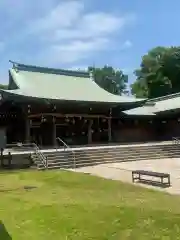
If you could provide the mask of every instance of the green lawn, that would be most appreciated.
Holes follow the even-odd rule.
[[[36,172],[38,171],[20,171],[18,172],[0,173],[0,219],[13,240],[62,240],[68,240],[72,239],[79,240],[83,239],[86,240],[122,240],[130,239],[134,240],[149,239],[169,239],[173,240],[180,239],[180,197],[176,196],[171,196],[167,194],[146,189],[127,184],[72,172],[58,171]],[[1,230],[0,240],[8,240],[4,231]],[[26,190],[23,186],[33,186],[37,188]]]

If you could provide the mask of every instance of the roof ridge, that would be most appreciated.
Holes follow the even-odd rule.
[[[33,65],[28,65],[15,62],[10,60],[9,62],[13,64],[13,68],[18,71],[27,71],[38,72],[50,74],[57,74],[70,76],[81,77],[85,77],[89,78],[90,77],[90,73],[87,71],[78,71],[66,69],[62,69],[54,68],[44,67]]]
[[[170,94],[163,96],[159,97],[146,100],[148,101],[146,102],[156,102],[160,101],[174,98],[179,97],[180,97],[180,92],[176,93]]]

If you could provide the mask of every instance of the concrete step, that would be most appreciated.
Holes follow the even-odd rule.
[[[53,156],[60,155],[66,157],[66,156],[72,154],[69,152],[54,152],[52,153],[48,154],[50,153],[45,153],[44,156],[50,158],[55,157]]]
[[[86,160],[95,159],[104,159],[108,158],[117,159],[115,158],[124,159],[138,158],[147,157],[157,157],[162,158],[166,157],[168,158],[172,156],[177,156],[178,158],[179,154],[174,153],[168,154],[156,153],[152,154],[144,153],[145,154],[137,155],[110,155],[96,156],[95,155],[87,156],[82,157],[76,156],[75,160],[79,159],[80,161],[84,159],[84,160],[88,159]],[[57,158],[57,160],[61,161],[62,160]]]
[[[180,153],[180,149],[176,149],[160,150],[155,149],[152,151],[148,150],[134,151],[109,151],[95,152],[97,151],[93,152],[89,152],[75,153],[75,156],[79,156],[80,158],[80,156],[89,155],[100,155],[105,154],[103,155],[107,154],[105,155],[110,154],[125,154],[123,155],[127,154],[125,155],[134,154],[140,154],[146,152],[144,153],[148,153],[150,154],[154,152],[160,152],[165,153],[172,152],[176,152]]]
[[[167,155],[172,153],[179,154],[180,154],[180,149],[176,150],[171,149],[167,151],[162,150],[158,151],[156,150],[152,151],[152,152],[148,150],[149,151],[144,151],[136,152],[138,151],[131,152],[133,151],[123,152],[124,151],[118,152],[105,152],[107,151],[101,152],[92,152],[90,153],[86,152],[81,153],[83,154],[75,153],[75,155],[76,159],[77,157],[81,158],[82,157],[84,158],[86,156],[104,156],[109,155],[114,156],[118,155],[129,156],[131,153],[131,155],[148,154],[163,154]],[[48,157],[47,155],[48,160],[52,159],[57,159],[57,157],[62,159],[71,158],[72,158],[73,160],[74,156],[68,155],[65,157],[64,155],[58,154],[57,153]],[[38,158],[38,155],[37,157],[33,157],[34,160]]]
[[[74,164],[68,164],[70,163],[64,164],[61,163],[57,164],[58,163],[54,164],[50,164],[48,165],[48,169],[58,168],[61,169],[75,168],[84,167],[97,165],[102,164],[118,162],[123,162],[122,160],[118,161],[119,160],[107,159],[105,160],[107,161],[94,161],[80,162],[76,162],[75,166]],[[157,158],[149,158],[149,160],[155,160],[159,158]],[[38,168],[44,169],[44,166],[40,165]],[[140,160],[147,160],[147,158],[140,158],[142,159],[137,159]],[[137,160],[133,160],[131,161],[135,161]]]
[[[89,154],[89,155],[94,154],[109,154],[111,153],[116,154],[120,153],[127,154],[136,154],[144,152],[150,152],[148,153],[157,152],[166,152],[175,151],[180,152],[180,149],[153,149],[153,151],[149,149],[144,149],[140,150],[131,150],[127,151],[119,150],[118,151],[116,150],[112,151],[114,150],[109,151],[103,150],[105,151],[96,151],[92,152],[94,151],[88,152],[90,151],[85,152],[87,151],[79,152],[75,152],[75,156],[78,156],[76,155],[80,156],[86,154],[86,155]]]
[[[122,150],[127,149],[134,149],[149,148],[153,149],[156,148],[172,147],[180,147],[180,143],[179,145],[173,144],[163,145],[164,144],[160,145],[140,145],[134,146],[136,145],[131,146],[131,145],[123,147],[125,146],[121,145],[111,146],[103,147],[105,146],[101,147],[88,148],[74,149],[73,151],[76,152],[84,150],[87,151],[101,150],[106,149],[124,149]],[[73,150],[66,150],[68,151],[72,151]]]
[[[76,164],[76,167],[88,166],[93,165],[101,164],[115,162],[133,161],[142,160],[148,160],[159,159],[162,157],[156,156],[142,156],[137,159],[132,157],[127,159],[119,158],[113,158],[109,157],[102,159],[98,158],[90,159],[76,159],[75,163],[71,161],[63,162],[65,161],[58,161],[58,160],[55,162],[48,162],[49,167],[50,166],[57,165],[62,168],[62,165],[64,168],[69,167],[74,167]],[[173,157],[175,158],[177,156],[171,156],[173,159]]]
[[[75,158],[75,160],[80,159],[78,160],[89,159],[93,159],[97,158],[97,159],[114,158],[139,158],[145,156],[150,157],[148,156],[153,156],[164,157],[165,155],[170,156],[179,155],[179,153],[174,153],[174,152],[167,154],[165,154],[160,152],[158,153],[153,153],[149,154],[149,153],[138,154],[134,154],[128,155],[130,154],[124,154],[126,155],[119,153],[121,154],[110,154],[94,155],[86,155],[86,154],[82,156],[78,156],[78,154]],[[74,158],[66,158],[66,159],[59,157],[61,156],[57,156],[52,159],[48,159],[48,162],[62,161],[61,162],[69,161],[73,162],[74,160]]]
[[[83,148],[77,148],[76,150],[76,148],[72,150],[70,149],[68,149],[65,151],[62,150],[61,152],[72,152],[85,151],[92,151],[99,150],[110,149],[108,150],[115,149],[124,149],[122,150],[129,149],[136,149],[147,148],[151,149],[158,148],[175,147],[180,147],[180,143],[179,145],[174,144],[170,144],[168,145],[149,145],[151,146],[145,145],[130,146],[123,147],[123,145],[111,146],[103,147],[99,147],[89,148],[91,147]],[[45,152],[47,153],[43,153],[46,154],[51,154],[52,152]],[[59,150],[55,151],[52,153],[59,152],[60,152]]]
[[[74,150],[74,152],[89,151],[101,151],[105,149],[105,150],[118,149],[126,150],[131,149],[154,149],[169,148],[180,148],[180,145],[155,145],[153,146],[132,146],[134,147],[128,146],[130,147],[115,146],[104,148],[87,148],[87,149],[85,148]]]
[[[159,151],[161,152],[142,152],[141,154],[137,153],[129,154],[131,153],[110,153],[92,154],[86,154],[80,155],[76,154],[75,158],[82,159],[102,158],[110,157],[117,158],[115,157],[121,158],[125,158],[138,157],[147,156],[147,157],[156,155],[162,157],[167,156],[167,157],[176,155],[179,156],[180,156],[180,151],[169,151],[168,153]],[[56,155],[52,158],[48,158],[48,162],[60,160],[65,161],[67,161],[67,159],[70,161],[73,161],[74,158],[68,157],[68,158],[62,158],[62,156]]]
[[[110,154],[122,154],[127,155],[131,154],[132,156],[132,154],[147,153],[151,154],[152,153],[157,153],[155,152],[160,153],[158,152],[164,153],[175,152],[180,153],[180,149],[170,149],[166,151],[164,150],[156,150],[152,151],[148,150],[144,151],[130,151],[126,152],[120,151],[116,151],[112,152],[114,151],[109,152],[103,151],[105,152],[94,152],[88,153],[90,152],[85,152],[81,154],[77,153],[75,153],[75,156],[79,156],[80,157],[86,155],[103,155],[107,154],[105,155]],[[56,156],[58,156],[57,154]]]
[[[64,158],[64,160],[69,159],[74,159],[70,156],[67,156],[65,157],[61,155],[54,155],[54,156],[49,158],[48,156],[47,159],[52,161],[58,159],[58,158],[63,160]]]
[[[81,155],[77,154],[75,155],[76,159],[77,157],[81,158],[94,156],[103,156],[101,157],[109,155],[110,156],[137,156],[140,154],[136,152],[135,153],[129,152],[130,153],[118,152],[117,153],[115,152],[107,153],[109,152],[104,152],[102,153],[93,153],[89,154],[85,153]],[[153,152],[145,151],[140,153],[143,155],[146,154],[144,155],[159,154],[165,155],[172,154],[180,154],[180,151],[170,151],[166,152],[162,151],[155,151]],[[60,155],[56,155],[50,158],[48,158],[48,160],[52,160],[53,162],[53,160],[58,158],[63,159],[73,159],[73,157],[69,156],[65,158]],[[39,159],[38,157],[34,158],[33,158],[34,160]]]
[[[153,159],[157,159],[172,158],[177,158],[177,157],[175,154],[174,156],[166,157],[153,156],[149,157],[150,156],[144,156],[137,158],[113,158],[109,157],[102,159],[98,158],[90,159],[76,159],[75,163],[81,163],[85,162],[83,163],[90,162],[100,162],[102,163],[108,161],[122,161],[120,162],[129,161],[136,161],[144,159],[148,160]]]
[[[158,153],[160,154],[147,154],[135,155],[131,155],[127,156],[121,155],[117,156],[119,155],[113,156],[109,155],[103,156],[91,156],[87,157],[89,156],[84,157],[86,156],[79,158],[81,157],[76,156],[76,162],[78,158],[79,161],[85,160],[102,159],[106,160],[104,159],[108,158],[115,159],[129,159],[127,160],[134,159],[140,159],[145,157],[146,158],[151,158],[155,157],[160,158],[164,158],[179,157],[180,155],[178,154],[173,153],[171,154],[164,154]],[[60,159],[56,159],[59,160],[60,162]]]
[[[106,160],[102,162],[103,161],[94,161],[80,162],[76,162],[75,166],[74,164],[68,164],[70,163],[64,164],[61,163],[57,164],[59,163],[50,164],[48,165],[48,169],[51,168],[56,168],[63,169],[61,168],[66,169],[72,168],[76,167],[75,168],[91,166],[102,164],[118,162],[125,162],[121,160],[106,159]],[[42,165],[38,165],[38,169],[44,169],[46,168]],[[159,158],[157,158],[149,158],[148,160],[155,160]],[[146,158],[142,158],[140,159],[137,160],[146,160],[148,159]],[[133,159],[130,161],[136,161],[135,159],[133,160]]]
[[[157,151],[163,151],[176,150],[180,150],[180,148],[157,148],[151,149],[147,148],[144,148],[140,149],[124,149],[126,150],[122,149],[114,149],[108,150],[106,149],[99,151],[100,150],[88,151],[75,152],[75,154],[81,154],[85,152],[87,153],[91,153],[98,152],[96,153],[109,152],[135,152],[150,151],[150,152]]]

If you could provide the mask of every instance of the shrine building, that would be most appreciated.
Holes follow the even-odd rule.
[[[180,110],[180,94],[178,93],[154,99],[138,99],[134,97],[126,96],[117,96],[106,91],[96,84],[91,73],[87,72],[48,68],[35,66],[31,66],[12,62],[12,67],[9,71],[9,79],[8,90],[0,89],[0,128],[1,132],[6,138],[6,142],[9,144],[20,142],[34,142],[41,147],[53,147],[57,145],[57,136],[69,145],[79,145],[113,143],[142,142],[151,141],[168,140],[175,136],[180,136],[179,126]]]

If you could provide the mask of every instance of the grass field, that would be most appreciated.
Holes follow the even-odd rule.
[[[180,239],[180,197],[176,196],[171,196],[165,193],[150,190],[118,182],[72,172],[54,171],[41,172],[31,171],[21,172],[0,173],[0,220],[13,240],[44,240],[48,239],[59,240],[68,240],[72,239],[77,240],[89,240],[93,239],[98,240],[119,240],[130,239],[134,240],[149,239]],[[0,235],[0,240],[8,240],[7,234],[2,229]],[[27,186],[35,187],[30,190]]]

